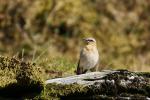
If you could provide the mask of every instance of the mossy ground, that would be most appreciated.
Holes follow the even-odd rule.
[[[3,98],[36,98],[44,98],[48,96],[44,95],[46,93],[44,87],[44,80],[51,78],[55,78],[60,77],[72,75],[74,74],[75,66],[75,64],[68,62],[64,59],[59,58],[55,59],[43,60],[37,60],[37,64],[31,62],[31,63],[24,62],[15,58],[0,56],[0,97]],[[41,67],[38,67],[39,66]]]
[[[137,72],[139,73],[132,72],[125,70],[117,70],[117,72],[110,74],[109,74],[105,77],[101,79],[106,81],[100,84],[98,83],[94,83],[96,84],[87,87],[77,84],[64,85],[56,84],[55,83],[46,85],[43,84],[43,80],[44,80],[51,75],[51,78],[65,76],[65,74],[56,74],[56,76],[52,76],[52,73],[48,72],[45,68],[42,68],[46,70],[43,70],[35,65],[36,64],[27,63],[20,61],[15,58],[11,58],[5,57],[0,56],[0,87],[0,98],[4,98],[4,99],[8,98],[31,99],[38,99],[36,100],[43,99],[74,99],[104,99],[108,99],[112,100],[117,97],[121,98],[122,97],[140,98],[142,99],[148,97],[150,97],[150,85],[149,81],[150,77],[150,73],[146,72]],[[54,62],[57,64],[53,67],[49,66],[51,69],[51,71],[48,67],[49,70],[47,70],[52,72],[52,70],[56,73],[54,69],[57,69],[58,73],[60,71],[68,73],[69,70],[71,75],[72,74],[74,73],[74,67],[71,67],[72,63],[65,63],[66,61],[61,59],[61,63]],[[124,81],[122,82],[130,81],[130,83],[125,86],[120,82]],[[50,73],[49,75],[45,76],[45,73]],[[65,65],[69,67],[67,67],[63,66]],[[39,61],[40,64],[42,65],[41,61],[40,63]],[[42,67],[46,67],[46,64],[45,66]],[[58,68],[60,67],[61,69]]]
[[[14,58],[12,58],[4,57],[0,56],[0,97],[3,97],[8,98],[6,97],[13,98],[27,98],[31,96],[31,98],[33,94],[40,93],[43,89],[43,83],[41,75],[42,74],[42,70],[36,66],[35,66],[32,64],[23,62],[18,60]]]

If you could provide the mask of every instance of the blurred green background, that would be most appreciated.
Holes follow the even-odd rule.
[[[150,71],[150,9],[150,0],[0,0],[0,54],[6,56],[13,56],[25,61],[33,62],[44,69],[48,76],[46,77],[56,77],[74,74],[79,56],[80,49],[83,45],[82,42],[82,38],[87,37],[92,37],[96,38],[99,51],[101,59],[101,63],[100,65],[101,69],[128,69],[132,71]]]

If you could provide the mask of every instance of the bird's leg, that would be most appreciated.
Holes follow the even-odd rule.
[[[98,71],[99,69],[99,63],[97,63],[95,67],[89,70],[92,72]]]
[[[89,70],[85,70],[81,73],[84,74]]]
[[[97,71],[97,67],[95,67],[89,70],[92,72],[93,72]]]

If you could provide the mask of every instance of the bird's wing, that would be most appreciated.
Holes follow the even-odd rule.
[[[81,68],[79,64],[80,64],[80,60],[79,60],[76,73],[77,75],[86,73],[88,70],[83,70],[82,66]]]
[[[95,66],[96,70],[94,71],[98,71],[99,70],[99,66],[100,60],[98,60],[96,65]]]
[[[83,70],[83,68],[81,68],[80,63],[83,50],[81,50],[80,54],[80,58],[78,62],[77,69],[76,73],[77,75],[82,74]]]
[[[80,58],[78,62],[76,74],[78,75],[82,73],[80,66]]]
[[[100,57],[98,53],[98,60],[95,66],[96,67],[96,71],[100,70],[99,69],[100,61]]]

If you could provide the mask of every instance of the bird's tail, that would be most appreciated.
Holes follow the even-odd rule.
[[[77,75],[83,74],[87,72],[87,70],[84,70],[83,67],[79,66],[80,60],[79,60],[76,72]]]
[[[82,74],[83,70],[82,72],[83,68],[80,68],[78,65],[76,73],[77,75]]]
[[[77,66],[76,74],[78,74],[76,75],[82,74],[82,69],[84,68],[80,68],[80,65],[79,67],[80,59]]]
[[[88,70],[82,70],[84,69],[78,66],[77,69],[76,74],[78,75],[86,73]]]

